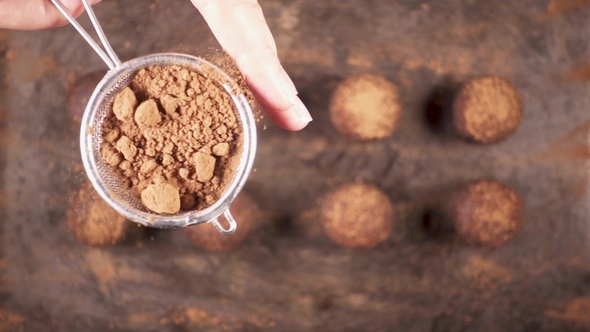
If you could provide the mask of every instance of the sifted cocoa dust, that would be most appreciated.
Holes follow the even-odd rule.
[[[112,110],[106,119],[102,129],[104,141],[101,147],[102,156],[129,188],[132,195],[140,199],[147,208],[156,213],[173,214],[182,210],[203,209],[213,204],[224,192],[234,176],[241,157],[243,137],[231,97],[210,79],[179,66],[152,66],[139,71],[128,86],[115,97]]]

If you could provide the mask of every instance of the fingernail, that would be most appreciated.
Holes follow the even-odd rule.
[[[294,97],[297,99],[294,106],[293,106],[289,109],[286,111],[289,112],[295,115],[300,122],[304,123],[308,123],[314,120],[311,116],[311,115],[305,106],[302,102],[298,97]]]
[[[298,100],[297,94],[298,94],[297,90],[294,84],[282,66],[279,75],[283,91],[287,96],[289,100],[292,104],[296,104]]]

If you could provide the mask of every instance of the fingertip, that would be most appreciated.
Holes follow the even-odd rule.
[[[265,108],[266,113],[273,122],[278,126],[286,130],[293,131],[298,131],[303,129],[313,120],[309,112],[305,106],[297,96],[297,101],[293,106],[288,109],[283,111],[269,108]]]
[[[302,130],[307,127],[309,123],[301,122],[297,123],[299,124],[294,124],[293,126],[286,128],[282,128],[289,131],[293,131],[294,132]]]
[[[294,132],[299,131],[305,128],[310,123],[306,122],[302,122],[298,120],[288,119],[282,119],[276,118],[278,117],[269,116],[275,125],[276,125],[282,129]]]

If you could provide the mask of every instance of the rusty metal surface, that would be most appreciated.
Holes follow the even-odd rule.
[[[590,9],[586,1],[508,1],[316,0],[260,1],[277,41],[280,57],[316,120],[301,133],[285,133],[262,120],[257,161],[247,189],[262,209],[264,221],[238,250],[220,255],[193,248],[180,230],[164,231],[134,228],[125,242],[108,249],[91,249],[74,242],[65,221],[68,200],[85,176],[78,163],[77,129],[66,111],[66,92],[77,77],[106,67],[71,27],[37,32],[0,31],[0,157],[2,173],[0,203],[0,331],[107,331],[220,331],[582,331],[590,329],[590,210],[587,190],[588,162],[587,134],[590,123],[589,69]],[[427,230],[424,216],[434,201],[457,186],[486,176],[509,183],[524,199],[524,226],[509,243],[495,251],[465,246],[455,237]],[[159,51],[180,51],[198,55],[217,45],[190,1],[161,1],[147,2],[103,1],[95,9],[116,51],[123,60]],[[521,126],[511,138],[491,146],[474,145],[458,139],[446,125],[432,127],[425,115],[434,98],[470,77],[487,74],[508,78],[523,94],[526,112]],[[391,198],[397,212],[392,239],[372,250],[354,251],[335,246],[322,235],[317,224],[317,200],[333,186],[357,179],[375,183]],[[328,96],[338,81],[354,73],[379,73],[399,86],[404,112],[399,129],[387,140],[369,143],[353,143],[340,136],[331,125],[327,113]]]

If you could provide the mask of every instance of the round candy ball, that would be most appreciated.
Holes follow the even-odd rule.
[[[469,185],[458,192],[452,205],[452,217],[454,226],[457,232],[466,243],[484,246],[497,249],[514,236],[521,223],[522,201],[519,195],[511,188],[506,185],[496,181],[480,180]]]
[[[71,234],[81,243],[89,246],[100,247],[114,245],[125,237],[129,221],[110,207],[96,192],[90,183],[88,183],[80,188],[75,195],[71,198],[67,214],[67,221]]]
[[[347,137],[356,140],[374,140],[386,138],[392,134],[398,125],[402,109],[400,103],[398,90],[396,86],[381,76],[369,74],[364,74],[350,77],[339,83],[332,95],[329,108],[331,120],[337,130]]]
[[[210,251],[221,252],[229,251],[237,247],[242,244],[259,218],[260,213],[257,205],[246,193],[240,193],[230,206],[230,211],[237,223],[237,227],[235,232],[228,236],[221,234],[211,223],[190,226],[185,228],[185,232],[192,244],[199,248]],[[221,215],[219,218],[222,224],[227,221]]]
[[[392,226],[393,208],[387,196],[374,185],[352,183],[342,185],[325,196],[321,209],[321,221],[325,234],[334,242],[342,246],[350,248],[372,248],[389,238],[392,232]]]
[[[453,124],[460,135],[470,140],[484,144],[494,143],[502,140],[514,133],[521,121],[523,114],[522,100],[519,92],[511,83],[504,79],[497,77],[483,77],[473,79],[467,82],[460,88],[453,101]]]

